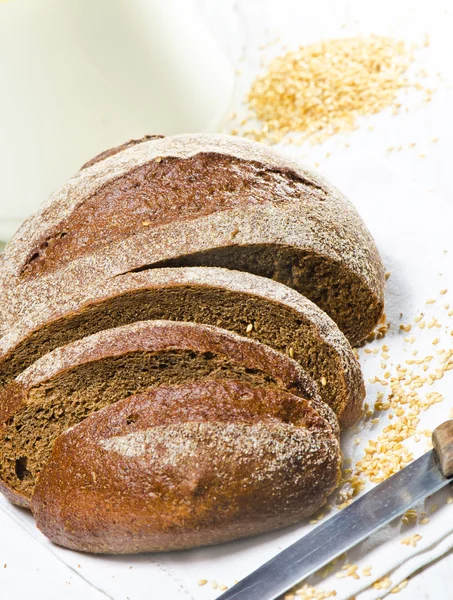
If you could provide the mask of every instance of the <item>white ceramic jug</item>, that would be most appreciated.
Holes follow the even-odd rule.
[[[8,238],[22,220],[29,214],[87,160],[102,150],[148,133],[174,133],[217,130],[229,107],[234,80],[233,69],[189,0],[8,0],[0,1],[0,239]]]

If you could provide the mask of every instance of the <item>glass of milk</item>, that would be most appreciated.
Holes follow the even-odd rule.
[[[233,68],[188,0],[9,0],[0,4],[0,160],[2,176],[0,180],[0,240],[8,238],[23,219],[31,213],[88,159],[107,148],[147,134],[168,134],[218,130],[229,109],[234,81]]]

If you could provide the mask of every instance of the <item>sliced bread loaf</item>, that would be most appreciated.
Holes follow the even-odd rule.
[[[256,386],[274,386],[308,399],[319,413],[326,417],[337,436],[338,426],[335,415],[319,398],[316,385],[292,359],[254,340],[247,339],[222,329],[205,325],[164,321],[147,321],[102,331],[57,349],[41,358],[25,371],[3,391],[0,400],[0,488],[15,503],[27,506],[34,488],[36,477],[49,457],[54,440],[62,433],[94,412],[121,399],[164,384],[177,384],[205,379],[233,379]]]
[[[39,528],[55,543],[75,550],[99,553],[129,553],[174,550],[228,541],[292,524],[313,513],[324,504],[326,497],[338,484],[340,472],[340,454],[338,442],[328,426],[307,401],[273,386],[255,387],[246,382],[229,381],[203,381],[175,386],[162,386],[145,393],[125,399],[92,415],[57,438],[49,458],[40,473],[32,500],[32,509]]]
[[[28,313],[26,321],[10,331],[0,342],[0,385],[4,386],[41,356],[57,347],[102,330],[142,320],[166,319],[178,321],[191,321],[218,326],[255,339],[289,355],[300,363],[318,385],[321,397],[335,412],[343,428],[350,426],[359,418],[365,391],[359,364],[347,340],[330,318],[314,304],[293,290],[277,282],[246,273],[217,268],[186,268],[154,269],[133,274],[122,275],[100,283],[91,289],[61,295],[56,303],[50,302],[40,310]]]
[[[336,189],[319,176],[261,144],[224,135],[180,135],[149,140],[118,151],[78,173],[33,216],[25,222],[7,246],[1,280],[0,312],[4,330],[26,315],[34,304],[45,304],[50,298],[59,299],[60,270],[65,268],[64,289],[75,290],[119,274],[148,268],[183,266],[219,266],[250,272],[277,280],[301,292],[328,313],[354,345],[367,336],[381,318],[383,308],[384,270],[372,237],[354,208]]]

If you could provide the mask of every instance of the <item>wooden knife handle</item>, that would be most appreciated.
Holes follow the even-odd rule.
[[[453,476],[453,420],[449,420],[437,427],[434,431],[432,437],[433,445],[437,453],[442,473],[445,477],[449,478]]]

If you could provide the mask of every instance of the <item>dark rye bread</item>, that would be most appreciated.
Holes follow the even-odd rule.
[[[58,297],[59,270],[65,268],[66,289],[76,289],[122,273],[148,268],[186,266],[218,266],[251,272],[277,280],[303,293],[329,314],[354,345],[366,337],[379,321],[383,311],[384,272],[374,241],[355,209],[341,193],[319,176],[261,144],[225,135],[201,134],[159,138],[132,145],[80,171],[33,216],[25,222],[5,249],[5,268],[0,283],[3,292],[0,299],[4,330],[26,315],[32,305],[45,305],[49,298]]]
[[[116,277],[100,283],[91,289],[64,294],[64,277],[57,303],[49,302],[42,310],[28,314],[26,322],[10,330],[0,342],[0,386],[4,386],[41,356],[55,348],[99,331],[137,321],[160,319],[197,322],[218,326],[255,339],[289,355],[299,362],[318,385],[321,398],[334,410],[343,429],[350,426],[360,418],[365,391],[359,364],[347,340],[330,318],[315,305],[295,291],[277,282],[246,273],[206,267],[188,267],[169,269],[155,269]]]
[[[318,412],[329,421],[338,436],[338,426],[335,415],[319,398],[316,385],[304,372],[298,363],[264,345],[219,328],[203,325],[165,321],[147,321],[102,331],[57,349],[41,358],[25,371],[2,392],[0,399],[0,488],[11,501],[24,506],[28,506],[37,475],[47,461],[54,441],[59,435],[97,410],[124,398],[164,384],[177,384],[205,379],[234,379],[257,386],[272,386],[287,390],[310,401]]]
[[[327,496],[338,484],[340,473],[340,452],[338,442],[328,426],[307,401],[275,387],[254,387],[247,383],[230,380],[193,382],[177,386],[162,386],[145,393],[125,399],[92,415],[57,438],[49,459],[40,473],[32,500],[32,509],[39,528],[53,542],[74,550],[97,553],[129,553],[176,550],[228,541],[292,524],[312,514],[324,504]]]

